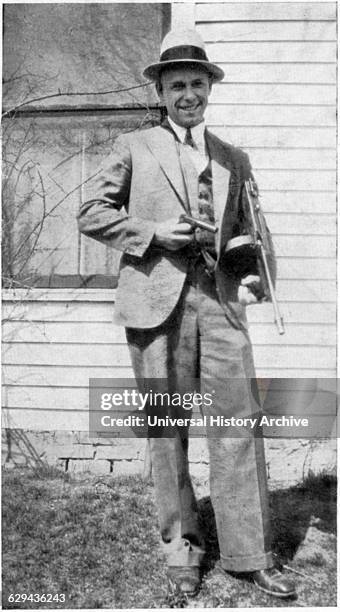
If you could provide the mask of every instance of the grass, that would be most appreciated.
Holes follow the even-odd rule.
[[[311,477],[302,486],[270,493],[274,533],[274,549],[283,562],[304,575],[289,573],[296,580],[299,597],[297,602],[274,599],[258,590],[245,578],[241,579],[222,572],[218,566],[218,547],[213,513],[209,497],[199,501],[201,521],[208,545],[202,587],[197,597],[189,600],[173,592],[168,593],[164,562],[159,547],[159,538],[152,486],[137,477],[88,477],[81,481],[74,481],[56,473],[46,473],[42,479],[28,470],[15,469],[3,475],[3,608],[98,608],[239,607],[336,606],[336,565],[335,530],[336,522],[335,479],[328,477]],[[66,603],[8,603],[9,593],[66,593]]]

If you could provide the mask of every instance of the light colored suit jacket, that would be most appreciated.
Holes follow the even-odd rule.
[[[85,234],[122,251],[119,283],[116,296],[115,321],[127,327],[138,328],[150,328],[157,327],[168,318],[178,302],[186,276],[188,262],[181,251],[172,252],[153,246],[152,241],[157,223],[178,216],[189,209],[190,202],[197,208],[197,178],[185,167],[179,144],[170,130],[160,126],[146,130],[121,135],[115,141],[113,150],[96,176],[89,184],[86,194],[86,201],[82,204],[79,215],[79,230]],[[216,245],[218,256],[216,268],[216,285],[220,300],[228,318],[235,327],[241,328],[246,325],[245,310],[237,301],[238,283],[220,266],[220,255],[231,236],[235,234],[244,182],[251,174],[248,156],[241,150],[223,142],[207,130],[206,139],[212,167],[212,180],[215,217],[217,226]]]

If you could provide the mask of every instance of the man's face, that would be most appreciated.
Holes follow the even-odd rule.
[[[207,73],[203,68],[190,66],[178,68],[171,68],[164,71],[161,75],[161,89],[157,88],[161,103],[165,105],[167,109],[169,117],[178,125],[186,128],[198,125],[203,119],[204,113],[208,103],[208,99],[211,89],[211,84]]]

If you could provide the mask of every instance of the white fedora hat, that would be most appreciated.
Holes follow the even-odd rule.
[[[157,81],[162,70],[166,67],[172,65],[178,65],[186,63],[201,65],[212,75],[213,82],[217,82],[222,80],[224,76],[223,70],[208,60],[205,50],[203,41],[200,35],[194,30],[186,29],[171,31],[165,36],[161,46],[159,62],[147,66],[143,71],[143,75],[150,80]]]

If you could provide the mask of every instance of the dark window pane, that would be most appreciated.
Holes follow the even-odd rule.
[[[7,4],[4,8],[4,107],[8,110],[26,101],[26,105],[3,119],[3,270],[6,284],[50,286],[82,286],[111,286],[118,269],[119,253],[78,234],[76,216],[82,196],[81,185],[110,151],[115,137],[121,132],[147,127],[160,121],[153,85],[115,94],[53,97],[42,100],[32,99],[52,95],[58,91],[77,92],[110,90],[131,87],[145,82],[142,73],[143,67],[158,58],[160,42],[169,25],[169,4]]]
[[[91,286],[95,286],[94,275],[117,275],[120,253],[78,233],[76,218],[82,196],[82,185],[96,170],[102,159],[110,153],[114,139],[120,133],[148,126],[147,115],[144,110],[94,113],[42,114],[4,120],[3,211],[3,276],[7,286],[14,280],[25,285],[34,284],[35,275],[40,286],[58,286],[60,281],[51,281],[50,276],[73,276],[78,287],[80,282],[74,275],[81,275],[82,283],[91,282]],[[154,112],[151,117],[158,118]]]

